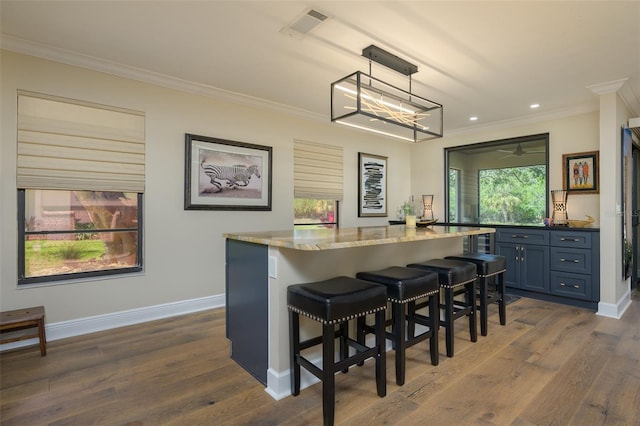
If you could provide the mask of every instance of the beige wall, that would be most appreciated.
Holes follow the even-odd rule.
[[[602,232],[603,248],[619,251],[618,219],[613,209],[600,208],[600,199],[619,200],[619,151],[613,129],[625,114],[622,107],[613,105],[612,127],[605,132],[609,136],[601,143],[600,112],[591,112],[529,124],[455,133],[438,140],[412,145],[331,124],[328,118],[314,119],[178,91],[7,51],[1,51],[0,66],[1,137],[0,154],[0,310],[44,304],[47,310],[47,323],[54,323],[210,296],[224,294],[224,232],[290,228],[293,220],[292,159],[292,140],[299,139],[344,146],[345,195],[340,218],[343,227],[381,225],[394,218],[397,207],[411,195],[435,194],[434,209],[436,217],[444,220],[444,147],[549,132],[550,136],[550,189],[562,187],[561,164],[562,154],[603,149],[613,150],[605,159],[607,177],[601,176],[601,195],[570,195],[568,211],[571,218],[581,218],[588,213],[600,223],[602,214],[611,214],[606,233]],[[22,89],[145,111],[147,148],[144,243],[145,269],[143,274],[21,289],[17,288],[15,156],[16,152],[16,89]],[[273,209],[269,212],[183,211],[184,167],[184,133],[192,133],[273,147]],[[388,218],[357,218],[357,155],[359,151],[388,157]],[[604,302],[615,305],[629,286],[618,278],[618,265],[612,271],[604,261],[618,262],[619,253],[603,254],[602,292]]]
[[[300,139],[344,146],[345,200],[342,204],[340,220],[344,226],[361,226],[385,224],[388,218],[357,218],[357,155],[358,151],[389,157],[388,204],[391,211],[410,195],[410,145],[335,125],[326,120],[306,119],[177,91],[2,50],[1,64],[1,107],[0,266],[0,309],[5,310],[45,304],[48,323],[64,321],[215,295],[224,294],[224,232],[291,228],[293,220],[292,153],[293,139]],[[16,89],[22,89],[143,111],[146,115],[146,186],[144,212],[144,274],[22,289],[17,289],[17,254],[15,161],[16,155]],[[272,212],[184,211],[183,206],[184,168],[184,133],[191,133],[263,145],[273,147],[273,191]]]
[[[549,133],[549,189],[562,189],[562,154],[599,150],[598,112],[591,112],[564,118],[517,126],[508,126],[498,129],[491,129],[448,136],[438,140],[417,145],[412,156],[412,177],[414,192],[421,194],[435,194],[434,203],[434,214],[440,218],[444,218],[444,206],[445,188],[443,182],[445,176],[444,163],[444,148],[480,142],[544,133]],[[568,213],[570,218],[581,219],[587,214],[599,220],[599,194],[585,194],[583,195],[570,195],[568,199]]]

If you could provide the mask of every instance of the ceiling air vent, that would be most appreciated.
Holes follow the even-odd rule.
[[[301,38],[327,19],[327,16],[313,9],[311,9],[289,24],[281,29],[280,32],[287,34],[294,37]]]

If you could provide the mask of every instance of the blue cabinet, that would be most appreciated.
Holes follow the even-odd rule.
[[[231,344],[231,358],[244,368],[263,384],[267,386],[268,349],[268,246],[240,241],[227,239],[226,244],[226,335]]]
[[[514,293],[552,301],[596,309],[600,297],[599,240],[599,230],[568,228],[533,229],[525,227],[501,227],[496,229],[495,239],[496,243],[496,253],[505,256],[507,263],[507,270],[505,274],[505,283]]]
[[[496,230],[496,253],[505,257],[507,262],[507,270],[505,274],[505,284],[509,287],[532,291],[549,293],[549,276],[541,271],[549,271],[549,260],[548,231],[518,229],[514,228],[501,228]]]
[[[599,279],[600,274],[599,263],[599,233],[573,230],[556,230],[551,235],[551,279],[550,294],[593,302],[598,302],[600,293]]]

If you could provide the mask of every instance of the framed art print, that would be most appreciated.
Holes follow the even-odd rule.
[[[185,134],[185,175],[184,206],[185,210],[271,210],[272,148],[265,146],[190,134]]]
[[[387,217],[387,185],[386,181],[387,173],[387,157],[362,153],[358,153],[359,171],[358,198],[358,217]]]
[[[563,154],[563,188],[570,193],[578,194],[599,193],[599,151],[586,152],[571,154]]]

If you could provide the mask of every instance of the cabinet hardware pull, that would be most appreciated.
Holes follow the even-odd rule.
[[[559,258],[560,262],[567,262],[580,263],[580,261],[578,259],[568,260],[564,258]]]
[[[570,286],[575,288],[578,289],[581,287],[578,285],[568,285],[562,282],[561,281],[560,286]]]
[[[527,239],[528,237],[528,235],[522,235],[512,234],[512,238],[516,238]]]
[[[562,237],[561,236],[560,241],[569,241],[578,242],[581,240],[578,238],[570,238]]]

